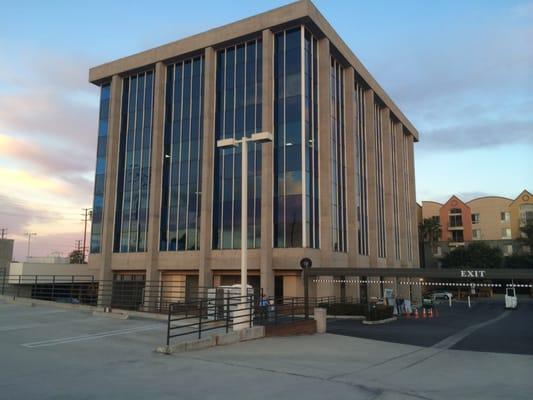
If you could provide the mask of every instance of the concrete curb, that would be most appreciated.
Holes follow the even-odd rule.
[[[259,339],[265,337],[265,326],[257,326],[255,327],[247,328],[237,331],[233,331],[226,334],[215,334],[207,338],[192,340],[181,342],[168,346],[158,346],[155,350],[155,352],[169,355],[175,353],[194,351],[206,349],[211,347],[228,345],[251,340]]]
[[[114,319],[126,320],[129,319],[129,315],[125,313],[110,312],[106,312],[97,310],[93,312],[93,316],[97,316],[102,317]]]
[[[374,321],[363,320],[362,323],[366,325],[376,325],[383,324],[395,321],[397,320],[397,317],[393,317],[385,319]]]
[[[333,319],[352,320],[365,320],[365,316],[361,316],[357,315],[358,316],[344,315],[335,316],[333,315],[329,315],[328,314],[327,319]]]

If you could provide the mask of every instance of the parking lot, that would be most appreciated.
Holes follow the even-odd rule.
[[[515,310],[505,310],[503,298],[483,299],[473,299],[469,309],[466,301],[454,301],[451,309],[446,301],[436,304],[439,316],[431,319],[412,319],[401,318],[397,321],[383,325],[369,326],[353,320],[338,320],[328,321],[328,332],[337,334],[419,346],[445,346],[450,349],[518,354],[533,354],[533,300],[522,296],[519,300],[520,307]]]
[[[60,309],[41,305],[30,307],[26,305],[3,303],[0,299],[0,398],[13,399],[177,399],[250,399],[295,398],[318,399],[448,399],[453,398],[484,399],[529,399],[533,388],[533,356],[450,350],[443,348],[415,346],[332,334],[263,339],[194,352],[165,355],[154,353],[154,348],[164,342],[164,322],[140,319],[120,320],[94,316],[88,311]]]

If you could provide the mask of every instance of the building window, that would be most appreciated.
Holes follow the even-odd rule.
[[[464,242],[464,238],[463,231],[461,230],[451,231],[451,241],[454,242]]]
[[[449,213],[450,215],[457,214],[461,214],[462,212],[463,211],[459,208],[451,208]]]
[[[344,72],[341,64],[332,57],[331,62],[330,76],[331,106],[331,144],[332,202],[332,239],[333,251],[342,252],[347,252],[346,223],[346,177],[344,113]]]
[[[249,136],[262,130],[262,39],[255,39],[219,50],[217,54],[215,134],[216,140],[227,138],[240,139],[244,136]],[[242,179],[248,179],[248,192],[247,196],[248,208],[248,248],[260,248],[261,218],[261,145],[251,141],[248,146],[248,171],[241,171],[242,147],[228,148],[215,148],[215,176],[213,214],[213,249],[237,249],[241,247],[241,204],[243,195],[241,191]]]
[[[519,207],[520,226],[524,226],[531,222],[533,222],[533,204],[521,204]]]
[[[91,253],[99,253],[101,249],[102,221],[104,202],[105,174],[106,170],[106,154],[108,130],[109,118],[110,96],[110,84],[101,85],[100,94],[100,105],[98,131],[97,148],[97,154],[93,202],[91,235],[90,250]]]
[[[481,230],[479,229],[473,229],[472,232],[473,236],[472,234],[474,240],[480,240],[481,238]]]
[[[504,247],[503,251],[504,255],[508,256],[513,254],[513,246],[510,244],[506,245],[504,245]]]
[[[471,214],[471,216],[472,224],[478,224],[480,221],[480,217],[479,213],[475,213]]]
[[[377,102],[374,105],[374,125],[375,149],[376,191],[376,210],[377,214],[378,254],[379,258],[386,258],[386,243],[385,210],[384,170],[383,153],[384,149],[383,144],[383,134],[382,107]]]
[[[412,183],[410,177],[410,169],[411,165],[410,150],[411,143],[409,139],[409,133],[404,130],[402,144],[402,150],[404,189],[406,224],[405,223],[407,234],[406,240],[407,242],[407,255],[409,261],[413,260],[413,230],[412,223],[413,219],[412,208],[411,187]]]
[[[511,239],[511,228],[503,228],[501,231],[502,239]]]
[[[117,195],[115,213],[114,252],[143,252],[147,250],[146,243],[148,224],[148,215],[151,166],[150,168],[151,152],[153,99],[153,70],[136,74],[123,78],[122,101],[120,129],[120,145],[118,167]]]
[[[318,116],[317,39],[303,27],[299,27],[277,33],[275,37],[274,83],[274,246],[279,248],[302,247],[319,248],[318,165]]]
[[[501,222],[509,222],[510,220],[510,212],[501,212],[500,215]]]
[[[356,167],[357,203],[358,248],[359,254],[364,255],[368,255],[369,250],[368,241],[368,210],[367,187],[367,154],[366,143],[365,120],[365,112],[364,89],[361,83],[356,80],[354,93],[355,111],[355,143]]]
[[[201,187],[201,179],[203,100],[202,96],[203,88],[203,57],[196,57],[167,66],[164,138],[160,235],[160,251],[193,250],[199,250]]]
[[[449,216],[449,227],[462,227],[463,225],[462,221],[462,217],[463,216],[454,214]]]
[[[401,257],[400,234],[400,209],[398,179],[398,169],[399,169],[397,153],[397,140],[400,126],[392,119],[390,120],[391,132],[391,150],[392,174],[391,178],[392,182],[393,212],[393,229],[395,258],[399,261]]]

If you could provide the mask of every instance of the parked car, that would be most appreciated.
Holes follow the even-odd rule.
[[[440,292],[435,292],[431,293],[431,296],[433,300],[448,300],[452,298],[453,298],[453,296],[451,292],[443,291],[438,291]]]
[[[516,295],[516,291],[514,287],[508,287],[507,289],[506,287],[505,298],[505,308],[508,309],[516,309],[518,305],[517,297]]]

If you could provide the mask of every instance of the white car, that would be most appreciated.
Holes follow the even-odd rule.
[[[518,305],[517,297],[516,295],[516,291],[514,287],[508,287],[507,289],[506,287],[505,298],[505,308],[508,309],[516,309]]]
[[[453,296],[451,292],[441,291],[443,292],[435,292],[431,294],[431,298],[434,300],[440,300],[438,299],[448,300],[452,298],[453,298]]]

